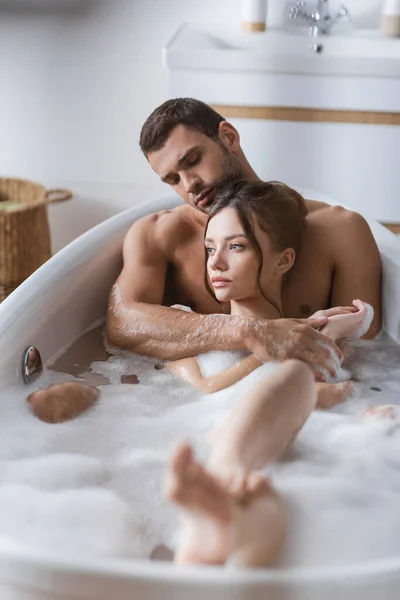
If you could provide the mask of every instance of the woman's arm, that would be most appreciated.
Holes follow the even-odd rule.
[[[202,374],[197,359],[191,357],[169,363],[168,367],[179,377],[192,385],[204,393],[213,393],[226,388],[236,383],[262,364],[256,357],[250,355],[239,363],[228,369],[205,379]],[[324,409],[332,408],[333,406],[346,400],[354,390],[354,381],[345,381],[345,382],[330,384],[320,383],[316,383],[317,391],[317,408]]]
[[[253,355],[249,355],[239,363],[226,370],[206,378],[202,375],[197,359],[192,357],[186,358],[169,363],[168,367],[179,377],[192,385],[204,393],[213,393],[226,388],[238,382],[251,372],[260,366],[263,363]]]

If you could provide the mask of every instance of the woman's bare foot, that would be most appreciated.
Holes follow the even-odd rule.
[[[27,397],[27,401],[30,405],[33,413],[41,420],[48,423],[58,423],[71,420],[79,415],[93,405],[98,398],[100,393],[98,389],[92,386],[83,384],[76,382],[62,382],[49,387],[40,389],[32,393]]]
[[[366,421],[375,421],[383,419],[395,420],[397,416],[396,409],[394,405],[382,405],[378,406],[372,406],[364,410],[361,414],[361,418]]]
[[[327,409],[331,408],[337,404],[344,402],[349,396],[353,395],[356,389],[356,383],[350,380],[338,383],[316,383],[317,391],[317,408],[323,409]]]
[[[175,561],[181,564],[188,563],[198,563],[223,564],[228,554],[230,541],[229,537],[231,520],[233,515],[233,498],[217,479],[208,473],[200,464],[195,461],[191,447],[185,443],[175,451],[171,461],[164,486],[164,495],[172,502],[179,505],[183,509],[180,547],[175,557]]]
[[[235,509],[235,526],[232,530],[232,538],[231,549],[226,564],[230,566],[251,567],[263,567],[276,565],[280,556],[286,536],[287,525],[286,520],[286,510],[282,498],[266,481],[261,491],[250,496],[249,503],[245,504],[245,508]]]
[[[281,500],[265,478],[255,473],[242,477],[238,472],[222,481],[210,473],[195,460],[191,447],[185,444],[179,447],[173,455],[164,488],[164,493],[169,500],[177,504],[183,509],[180,545],[175,557],[175,562],[182,564],[223,564],[230,558],[237,564],[252,566],[264,565],[275,560],[283,538],[284,520]],[[275,519],[279,512],[281,519]]]

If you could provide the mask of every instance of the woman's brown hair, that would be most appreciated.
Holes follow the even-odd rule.
[[[263,256],[261,247],[255,234],[255,222],[257,222],[260,228],[268,234],[272,248],[278,252],[292,247],[297,257],[301,249],[306,222],[307,208],[303,197],[296,191],[285,184],[275,181],[266,182],[258,181],[237,180],[225,186],[216,192],[215,200],[208,217],[205,230],[206,234],[210,220],[224,208],[231,208],[235,211],[247,238],[255,250],[259,261],[257,276],[258,287],[265,298],[271,302],[262,289],[260,279],[263,266]],[[215,295],[210,285],[206,267],[205,272],[205,286],[215,299]],[[206,250],[206,263],[209,258]]]

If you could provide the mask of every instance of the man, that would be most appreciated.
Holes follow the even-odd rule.
[[[204,285],[204,227],[216,188],[233,179],[259,179],[244,155],[237,130],[220,115],[204,103],[190,98],[168,100],[152,112],[143,126],[140,138],[141,149],[155,172],[182,197],[186,205],[144,217],[132,226],[125,239],[123,250],[124,266],[111,293],[107,322],[107,335],[111,344],[163,359],[176,359],[214,350],[245,348],[263,360],[301,359],[313,366],[322,366],[333,374],[332,353],[341,358],[340,350],[315,329],[326,323],[326,315],[308,318],[318,309],[350,304],[357,297],[373,305],[375,316],[369,335],[377,335],[381,325],[380,287],[381,273],[380,255],[367,223],[359,214],[319,202],[307,201],[308,222],[302,251],[283,288],[283,313],[291,318],[270,321],[216,314],[222,312],[221,306],[210,296]],[[190,313],[170,308],[174,304],[190,306],[194,312]],[[320,345],[321,340],[331,348]]]

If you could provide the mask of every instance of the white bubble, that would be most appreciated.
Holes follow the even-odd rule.
[[[0,542],[24,544],[66,553],[82,552],[96,556],[148,557],[154,547],[161,544],[172,546],[177,525],[177,512],[164,501],[160,491],[163,476],[171,451],[177,443],[187,439],[194,444],[199,457],[205,460],[208,450],[207,433],[225,417],[240,397],[275,365],[265,364],[229,389],[205,397],[178,379],[158,361],[132,353],[109,348],[113,353],[108,360],[93,362],[91,370],[109,377],[112,385],[102,386],[99,401],[76,420],[51,426],[32,416],[21,389],[6,391],[0,395],[2,442],[0,446]],[[315,411],[282,461],[267,469],[287,501],[290,517],[289,536],[285,551],[285,565],[308,565],[350,564],[381,557],[392,557],[400,554],[400,516],[397,499],[400,488],[400,429],[393,426],[400,413],[400,347],[383,334],[373,342],[353,342],[351,356],[346,369],[360,380],[360,393],[329,411]],[[241,352],[202,354],[199,360],[202,368],[207,375],[228,367],[244,356]],[[388,423],[383,419],[367,422],[359,416],[365,408],[387,404],[395,406],[397,415]],[[51,383],[72,379],[70,375],[47,370],[29,391]],[[121,384],[122,375],[136,375],[138,384]]]

